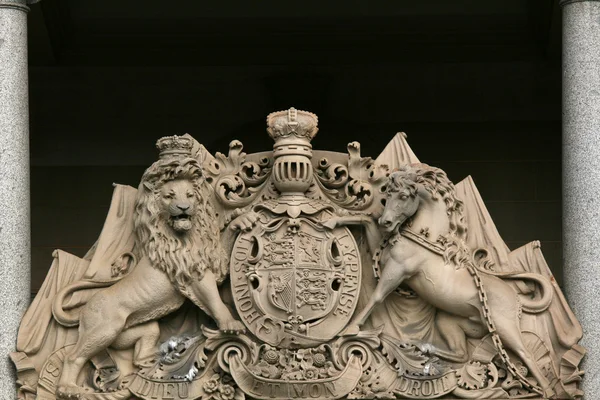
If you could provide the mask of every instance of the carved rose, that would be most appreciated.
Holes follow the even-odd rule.
[[[220,393],[223,400],[233,400],[233,399],[235,395],[235,390],[231,385],[225,384],[223,385],[219,385],[218,389]]]
[[[317,368],[313,367],[310,367],[303,371],[303,374],[304,378],[309,380],[316,379],[318,376],[319,372]]]
[[[219,375],[215,373],[209,380],[204,383],[203,388],[206,393],[212,393],[218,390],[219,388]]]

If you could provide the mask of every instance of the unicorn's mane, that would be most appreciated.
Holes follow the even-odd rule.
[[[401,169],[390,174],[388,186],[388,190],[394,191],[400,189],[400,186],[412,188],[411,192],[416,189],[416,184],[421,184],[430,194],[433,200],[437,200],[441,198],[445,205],[449,221],[449,230],[445,237],[444,245],[445,249],[444,256],[445,263],[453,264],[458,268],[464,267],[468,264],[472,264],[472,254],[466,243],[467,231],[467,227],[464,214],[464,205],[462,201],[457,198],[454,185],[448,178],[445,172],[441,169],[424,164],[410,164],[399,168]]]

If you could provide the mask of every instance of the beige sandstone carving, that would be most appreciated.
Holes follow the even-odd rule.
[[[537,313],[547,309],[552,299],[552,286],[542,275],[529,273],[509,274],[495,274],[489,271],[480,271],[475,264],[471,251],[465,244],[466,227],[463,221],[462,202],[456,198],[453,186],[443,171],[423,164],[412,164],[390,174],[387,186],[387,200],[384,211],[379,220],[385,239],[373,227],[365,232],[375,232],[376,237],[369,239],[369,243],[377,243],[380,249],[372,248],[380,268],[379,281],[367,304],[344,331],[348,335],[356,335],[376,305],[381,303],[389,294],[405,283],[421,298],[437,308],[436,326],[451,351],[433,349],[429,351],[448,360],[459,362],[468,362],[467,337],[481,338],[490,332],[503,360],[525,386],[533,388],[525,377],[514,367],[505,352],[504,346],[514,351],[530,370],[541,386],[543,394],[550,396],[554,394],[547,379],[538,366],[532,353],[525,345],[521,335],[519,317],[522,311]],[[534,280],[540,285],[543,295],[538,301],[519,296],[504,279]],[[374,224],[371,219],[357,220],[355,216],[333,219],[329,224],[336,225],[360,222]]]
[[[222,331],[229,332],[243,332],[244,326],[234,319],[220,297],[217,286],[227,274],[227,258],[223,251],[214,210],[210,202],[209,186],[204,180],[199,162],[191,157],[192,141],[186,138],[168,137],[160,140],[157,145],[161,151],[161,158],[146,171],[141,181],[136,203],[135,224],[139,261],[129,274],[93,296],[73,317],[63,310],[63,297],[82,287],[76,283],[59,293],[53,305],[53,313],[56,320],[64,326],[80,325],[77,343],[66,355],[56,394],[63,398],[77,398],[82,391],[75,381],[82,368],[94,355],[110,346],[121,348],[134,347],[134,364],[140,366],[145,362],[153,361],[160,332],[156,320],[180,308],[186,298],[213,317]]]
[[[97,242],[83,259],[58,251],[47,278],[23,320],[14,359],[19,378],[19,396],[23,399],[183,399],[240,400],[246,397],[259,399],[416,398],[575,398],[583,395],[577,387],[583,373],[577,368],[585,352],[577,343],[583,333],[547,267],[537,241],[511,252],[500,237],[471,178],[453,186],[442,170],[421,164],[406,142],[406,135],[398,134],[376,160],[361,156],[358,142],[348,144],[348,154],[312,150],[311,141],[319,129],[316,115],[292,109],[268,115],[266,129],[275,142],[272,152],[246,155],[239,141],[231,142],[228,154],[211,155],[189,135],[159,139],[160,158],[143,175],[139,189],[117,185],[104,228]]]

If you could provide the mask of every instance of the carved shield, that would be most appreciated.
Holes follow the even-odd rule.
[[[356,243],[348,228],[340,227],[330,230],[324,227],[314,218],[297,218],[281,217],[271,218],[265,213],[252,231],[240,234],[235,243],[231,258],[231,277],[233,297],[240,316],[250,331],[262,340],[272,345],[284,347],[307,346],[331,339],[345,326],[355,309],[360,287],[360,254]]]

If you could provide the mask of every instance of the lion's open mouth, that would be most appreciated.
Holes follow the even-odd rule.
[[[171,225],[175,231],[186,231],[192,228],[191,219],[191,215],[184,213],[180,214],[171,216],[169,220]]]

